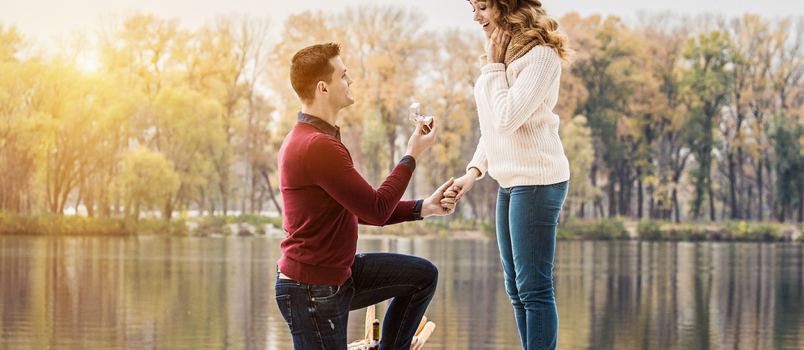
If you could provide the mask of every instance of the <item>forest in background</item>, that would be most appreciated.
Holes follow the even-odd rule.
[[[270,36],[271,18],[245,15],[220,16],[195,30],[183,29],[178,21],[141,13],[105,17],[94,33],[77,33],[61,40],[58,52],[44,54],[12,26],[0,25],[0,170],[0,211],[28,215],[65,212],[66,208],[84,206],[87,216],[139,218],[143,213],[156,213],[166,220],[193,209],[203,215],[281,211],[281,199],[277,188],[276,153],[301,108],[288,80],[289,59],[300,47],[333,40],[342,44],[342,58],[355,82],[350,89],[357,103],[341,112],[339,126],[358,170],[377,187],[401,157],[413,126],[407,119],[407,106],[417,100],[426,114],[436,116],[440,131],[435,145],[421,158],[406,197],[421,198],[452,176],[462,175],[480,137],[472,88],[479,75],[478,57],[483,51],[483,33],[445,28],[436,31],[422,30],[427,17],[419,10],[395,6],[367,5],[334,13],[308,12],[292,15],[283,23],[278,37]],[[709,15],[690,17],[654,13],[629,24],[619,18],[570,14],[558,18],[577,53],[573,65],[562,72],[561,93],[555,112],[561,117],[560,131],[572,174],[562,219],[630,218],[696,222],[731,220],[802,222],[804,215],[804,17],[770,20],[748,14],[735,19]],[[487,178],[476,184],[460,207],[463,217],[484,222],[493,218],[497,183]]]

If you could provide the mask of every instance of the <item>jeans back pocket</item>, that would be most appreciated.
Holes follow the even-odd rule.
[[[291,332],[293,331],[292,317],[291,308],[291,295],[277,295],[276,298],[277,304],[279,308],[281,314],[286,321]]]

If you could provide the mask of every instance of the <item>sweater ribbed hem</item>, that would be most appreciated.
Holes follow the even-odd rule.
[[[337,267],[328,267],[311,265],[300,262],[283,255],[277,262],[280,271],[295,281],[302,283],[319,285],[342,286],[351,275],[351,265],[345,268]]]
[[[558,173],[536,176],[530,176],[523,174],[518,175],[503,179],[496,179],[501,187],[508,188],[519,186],[536,186],[549,185],[564,182],[570,179],[569,171],[563,172],[558,172]]]

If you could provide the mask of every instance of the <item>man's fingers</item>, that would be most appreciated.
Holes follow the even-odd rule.
[[[426,134],[434,138],[437,130],[438,128],[436,124],[434,119],[433,118],[433,123],[431,129],[430,127],[430,131]]]

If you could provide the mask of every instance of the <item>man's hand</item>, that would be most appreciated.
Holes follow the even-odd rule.
[[[429,197],[423,201],[421,212],[421,217],[426,217],[434,215],[437,216],[442,216],[450,214],[455,211],[455,205],[456,201],[454,196],[445,196],[445,192],[453,185],[455,180],[452,178],[442,185]]]
[[[457,203],[464,195],[467,192],[472,188],[476,180],[480,175],[480,171],[475,167],[469,169],[465,175],[455,180],[451,188],[444,192],[445,197],[450,198],[454,197],[454,202]]]
[[[411,156],[418,161],[418,159],[423,152],[433,145],[437,129],[437,126],[435,120],[432,121],[432,130],[425,134],[423,130],[423,122],[419,119],[416,123],[416,128],[413,134],[410,138],[406,152],[406,154]]]

